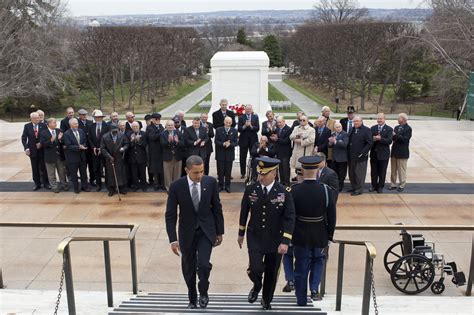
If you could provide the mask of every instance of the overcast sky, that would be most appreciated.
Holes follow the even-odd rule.
[[[218,0],[131,0],[65,0],[68,4],[68,8],[71,15],[75,16],[88,15],[110,15],[133,14],[152,14],[175,13],[209,12],[227,10],[247,10],[270,9],[278,10],[299,9],[310,9],[318,0],[242,0],[238,1]],[[421,0],[359,0],[360,5],[369,8],[415,8],[420,7]]]

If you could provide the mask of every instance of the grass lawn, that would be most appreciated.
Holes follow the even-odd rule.
[[[288,98],[284,95],[276,88],[272,85],[273,84],[268,83],[268,100],[271,101],[288,101]]]
[[[285,83],[314,101],[318,103],[323,106],[329,106],[333,111],[333,105],[330,101],[323,97],[315,93],[306,87],[305,87],[301,85],[293,79],[284,79],[284,83]]]

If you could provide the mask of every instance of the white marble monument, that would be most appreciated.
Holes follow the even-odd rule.
[[[211,60],[212,103],[210,114],[219,109],[219,101],[224,98],[229,100],[229,105],[242,104],[252,104],[255,113],[257,113],[261,122],[265,120],[265,115],[266,111],[271,109],[268,100],[268,81],[269,59],[266,53],[262,51],[243,51],[231,51],[227,52],[219,52],[214,55]]]

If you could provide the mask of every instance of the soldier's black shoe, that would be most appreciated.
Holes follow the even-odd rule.
[[[189,309],[196,309],[197,307],[197,306],[196,302],[189,302],[188,306],[186,307]]]
[[[259,293],[260,289],[257,290],[254,286],[250,291],[248,297],[248,302],[250,303],[254,303],[258,298]]]
[[[206,295],[202,294],[199,299],[199,304],[200,308],[206,308],[209,302],[209,298],[207,294]]]
[[[262,297],[261,302],[261,303],[263,310],[271,310],[272,308],[270,302],[266,302]]]
[[[288,281],[286,285],[285,284],[285,288],[284,286],[282,290],[284,292],[290,292],[295,290],[294,283],[293,281]]]

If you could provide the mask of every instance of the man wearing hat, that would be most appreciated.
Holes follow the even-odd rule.
[[[94,110],[93,115],[94,119],[94,123],[89,126],[88,137],[88,143],[91,150],[92,156],[92,169],[94,174],[95,182],[96,186],[97,186],[96,190],[99,191],[102,189],[102,182],[101,177],[103,173],[104,163],[103,156],[100,149],[102,137],[109,131],[109,126],[103,120],[105,116],[101,110]]]
[[[257,171],[259,175],[258,182],[247,186],[242,200],[239,224],[238,243],[241,249],[245,234],[247,230],[247,243],[249,258],[248,276],[253,283],[253,287],[248,296],[249,303],[253,303],[257,300],[259,293],[263,288],[261,304],[264,310],[271,310],[271,304],[279,273],[282,257],[288,250],[288,246],[292,238],[295,221],[295,212],[292,195],[290,194],[291,188],[284,186],[275,180],[280,160],[267,157],[257,158]],[[249,213],[251,213],[250,219],[247,223]],[[265,274],[263,281],[262,285],[263,274]]]
[[[333,239],[336,221],[336,211],[329,187],[317,181],[316,177],[320,164],[324,160],[319,156],[306,156],[299,159],[303,172],[304,182],[292,186],[291,193],[294,203],[296,218],[294,233],[292,242],[295,260],[295,268],[294,273],[297,302],[298,306],[306,306],[307,302],[307,284],[309,275],[309,280],[312,299],[318,299],[318,288],[320,283],[324,260],[324,248],[328,245],[328,241]]]
[[[110,131],[104,135],[101,141],[101,152],[104,156],[105,160],[105,180],[106,186],[109,192],[109,196],[113,196],[113,194],[119,190],[120,194],[126,194],[126,190],[127,178],[125,160],[124,162],[125,153],[129,147],[129,143],[127,138],[124,134],[119,132],[118,127],[113,124],[109,124]]]
[[[164,129],[161,123],[161,114],[157,113],[153,113],[151,116],[151,123],[147,126],[146,133],[147,140],[148,144],[148,170],[149,174],[153,174],[153,177],[149,177],[153,184],[155,192],[161,189],[164,190],[164,180],[162,152],[162,148],[160,142],[160,136]]]
[[[347,108],[347,117],[340,120],[343,130],[349,134],[352,129],[353,125],[352,119],[353,121],[355,111],[355,107],[353,105],[349,105]]]
[[[83,130],[86,135],[86,138],[88,142],[89,135],[88,135],[90,127],[93,123],[92,121],[87,119],[88,111],[82,108],[78,111],[79,119],[78,117],[79,128]],[[87,165],[89,172],[89,180],[91,185],[95,187],[95,174],[93,169],[92,150],[90,146],[86,152]]]

